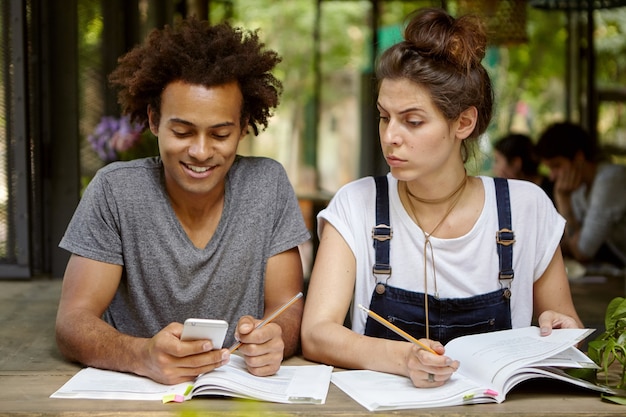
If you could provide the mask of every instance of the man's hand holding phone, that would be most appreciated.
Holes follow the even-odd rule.
[[[228,323],[222,320],[190,318],[185,321],[181,337],[181,341],[200,340],[211,340],[214,350],[222,348],[225,337],[228,327]]]

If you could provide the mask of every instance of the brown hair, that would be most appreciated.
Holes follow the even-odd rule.
[[[273,50],[263,50],[264,44],[260,42],[256,32],[251,32],[222,23],[214,26],[193,17],[182,21],[173,27],[167,25],[161,30],[152,30],[144,44],[136,47],[119,59],[117,68],[111,73],[109,80],[112,85],[120,88],[118,99],[124,114],[129,114],[132,120],[147,125],[147,111],[150,106],[159,121],[161,93],[168,84],[178,81],[210,87],[236,81],[243,95],[242,124],[246,119],[256,135],[258,131],[257,124],[266,127],[273,108],[278,105],[282,84],[270,72],[281,59]]]
[[[474,130],[468,138],[476,140],[487,128],[492,117],[493,93],[489,76],[481,62],[485,55],[487,39],[483,24],[476,16],[466,15],[455,19],[442,9],[428,8],[419,10],[413,15],[404,31],[404,40],[386,50],[378,62],[376,74],[379,84],[384,78],[393,79],[404,78],[419,84],[428,90],[434,103],[448,121],[456,120],[462,112],[473,106],[478,110],[478,119]],[[463,161],[468,158],[467,140],[463,140]]]
[[[538,174],[539,158],[535,151],[535,146],[530,137],[524,134],[511,133],[499,139],[494,144],[494,149],[503,155],[509,163],[519,157],[521,161],[521,170],[523,175],[530,177]]]

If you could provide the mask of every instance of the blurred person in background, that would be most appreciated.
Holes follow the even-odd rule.
[[[554,183],[546,176],[539,172],[539,166],[540,162],[535,150],[535,146],[529,136],[523,134],[511,133],[499,139],[494,145],[494,162],[493,171],[495,176],[510,179],[520,179],[530,181],[541,187],[552,200]]]
[[[557,209],[567,222],[562,242],[562,248],[564,253],[583,263],[594,262],[606,262],[623,269],[626,261],[626,166],[611,163],[601,157],[596,141],[581,126],[568,122],[561,122],[549,126],[540,136],[536,149],[541,160],[550,170],[550,177],[554,182],[554,198]]]

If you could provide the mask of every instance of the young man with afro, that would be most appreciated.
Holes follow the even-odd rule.
[[[283,359],[297,352],[303,303],[301,299],[272,322],[258,329],[255,325],[303,289],[303,273],[298,247],[309,238],[294,191],[281,164],[268,158],[238,156],[237,147],[249,131],[267,127],[268,119],[278,103],[282,84],[270,73],[281,58],[262,44],[256,34],[226,24],[212,25],[194,18],[152,32],[145,42],[121,57],[109,80],[118,90],[123,113],[149,128],[157,136],[160,156],[110,164],[100,170],[88,186],[59,246],[72,253],[65,274],[56,323],[56,341],[63,356],[88,366],[134,373],[168,385],[189,380],[229,362],[229,349],[214,349],[211,341],[180,341],[184,320],[190,317],[224,319],[230,324],[224,345],[242,341],[239,351],[252,375],[274,375]]]

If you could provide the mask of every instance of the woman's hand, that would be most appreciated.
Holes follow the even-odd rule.
[[[438,342],[425,339],[420,340],[431,348],[438,354],[434,354],[416,345],[413,345],[407,357],[406,363],[408,371],[408,375],[415,386],[421,388],[431,388],[441,386],[447,382],[460,365],[458,361],[455,361],[443,355],[445,351],[444,347]]]
[[[581,327],[576,319],[567,315],[551,310],[546,310],[539,316],[538,320],[538,324],[540,328],[540,334],[544,336],[551,335],[552,329],[563,328],[571,328],[575,329]]]

